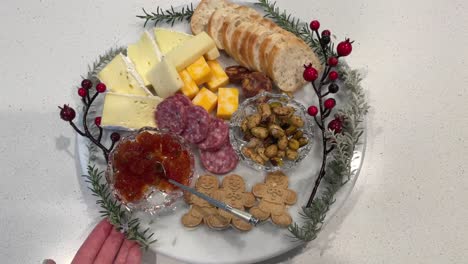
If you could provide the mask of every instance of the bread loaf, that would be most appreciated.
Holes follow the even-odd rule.
[[[205,31],[213,38],[218,48],[223,50],[242,65],[252,70],[261,71],[271,78],[278,88],[284,91],[293,92],[305,84],[302,74],[304,64],[312,63],[317,70],[321,72],[322,68],[319,60],[311,48],[301,39],[290,32],[285,30],[250,7],[236,5],[224,0],[202,0],[192,16],[191,27],[194,34]]]

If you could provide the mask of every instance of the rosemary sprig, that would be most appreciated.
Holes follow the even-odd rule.
[[[148,13],[144,8],[142,8],[144,15],[137,15],[138,18],[145,19],[144,28],[148,22],[152,21],[155,27],[159,23],[163,22],[169,24],[174,25],[174,23],[178,21],[181,22],[185,20],[190,21],[194,11],[192,3],[189,5],[185,6],[179,11],[175,10],[173,6],[166,10],[163,9],[158,6],[156,9],[156,12],[152,12]]]
[[[138,218],[133,218],[129,212],[123,209],[119,202],[112,198],[112,195],[108,187],[107,183],[102,183],[102,179],[103,171],[99,171],[94,165],[88,165],[88,175],[83,175],[86,179],[85,181],[90,184],[89,188],[98,199],[96,202],[102,209],[100,212],[102,217],[107,217],[110,223],[120,231],[124,233],[128,239],[137,241],[143,248],[147,248],[151,244],[157,240],[151,238],[155,233],[150,233],[148,228],[144,230],[141,230],[139,220]]]
[[[338,70],[346,88],[347,106],[343,109],[339,110],[338,113],[344,120],[342,133],[336,134],[331,131],[325,132],[324,136],[331,146],[328,150],[324,148],[324,155],[330,156],[327,163],[323,164],[325,172],[322,176],[326,184],[321,196],[309,201],[308,205],[303,207],[300,213],[303,221],[302,225],[295,223],[289,226],[289,230],[293,237],[298,240],[309,241],[314,240],[321,229],[326,215],[330,207],[335,201],[334,197],[336,193],[350,178],[355,172],[351,170],[351,163],[355,149],[363,132],[362,121],[367,112],[368,108],[363,89],[360,83],[362,78],[356,70],[351,70],[347,64],[343,62],[339,64]],[[281,11],[276,5],[276,3],[268,0],[259,0],[256,4],[262,8],[266,14],[265,16],[271,19],[284,29],[289,31],[305,41],[318,55],[322,63],[326,65],[328,57],[335,56],[333,44],[324,50],[320,43],[320,40],[315,38],[307,23],[302,22],[285,11]]]

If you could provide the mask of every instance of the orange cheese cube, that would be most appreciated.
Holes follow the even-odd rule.
[[[211,69],[212,73],[211,78],[208,80],[207,85],[210,90],[214,92],[216,92],[217,91],[219,87],[227,85],[229,81],[229,79],[227,75],[218,61],[214,60],[212,60],[207,62],[207,63]]]
[[[207,82],[211,77],[211,70],[204,57],[200,57],[200,58],[186,68],[186,69],[190,75],[190,77],[194,80],[197,85],[200,85]]]
[[[206,88],[203,87],[200,91],[195,97],[192,101],[194,105],[197,105],[202,107],[208,112],[209,112],[213,111],[217,104],[218,99],[217,95]]]
[[[190,99],[194,98],[199,91],[199,87],[197,85],[190,76],[190,75],[187,70],[184,70],[179,73],[179,74],[184,84],[180,91],[186,96],[190,98]]]
[[[239,90],[236,88],[219,88],[218,91],[218,100],[217,117],[225,119],[230,119],[234,112],[238,109],[239,103]]]

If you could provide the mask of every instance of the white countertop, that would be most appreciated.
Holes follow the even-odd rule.
[[[280,260],[294,256],[288,263],[466,263],[468,256],[468,161],[468,73],[466,60],[468,56],[468,2],[463,0],[441,1],[368,1],[364,0],[346,1],[333,0],[319,1],[279,0],[278,5],[307,20],[316,18],[340,38],[349,37],[356,40],[353,52],[348,61],[353,67],[362,68],[369,74],[364,82],[372,108],[368,117],[368,142],[365,162],[355,189],[344,206],[315,241],[302,254],[290,254]],[[169,1],[112,1],[2,0],[0,4],[0,74],[1,78],[0,115],[0,167],[2,181],[0,185],[0,254],[3,263],[38,263],[49,256],[59,263],[68,263],[99,217],[90,194],[76,170],[74,133],[68,124],[59,120],[57,106],[64,103],[75,103],[75,89],[89,62],[109,47],[131,43],[143,31],[142,22],[134,16],[141,13],[141,6],[153,11],[158,4],[167,7]],[[157,256],[157,263],[177,263],[166,258]],[[185,1],[179,0],[171,2],[177,6]],[[147,255],[147,263],[155,256]]]

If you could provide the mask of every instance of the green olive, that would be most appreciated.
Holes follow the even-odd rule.
[[[288,143],[288,147],[293,150],[295,150],[299,149],[300,145],[298,141],[299,140],[294,139],[290,139]]]

